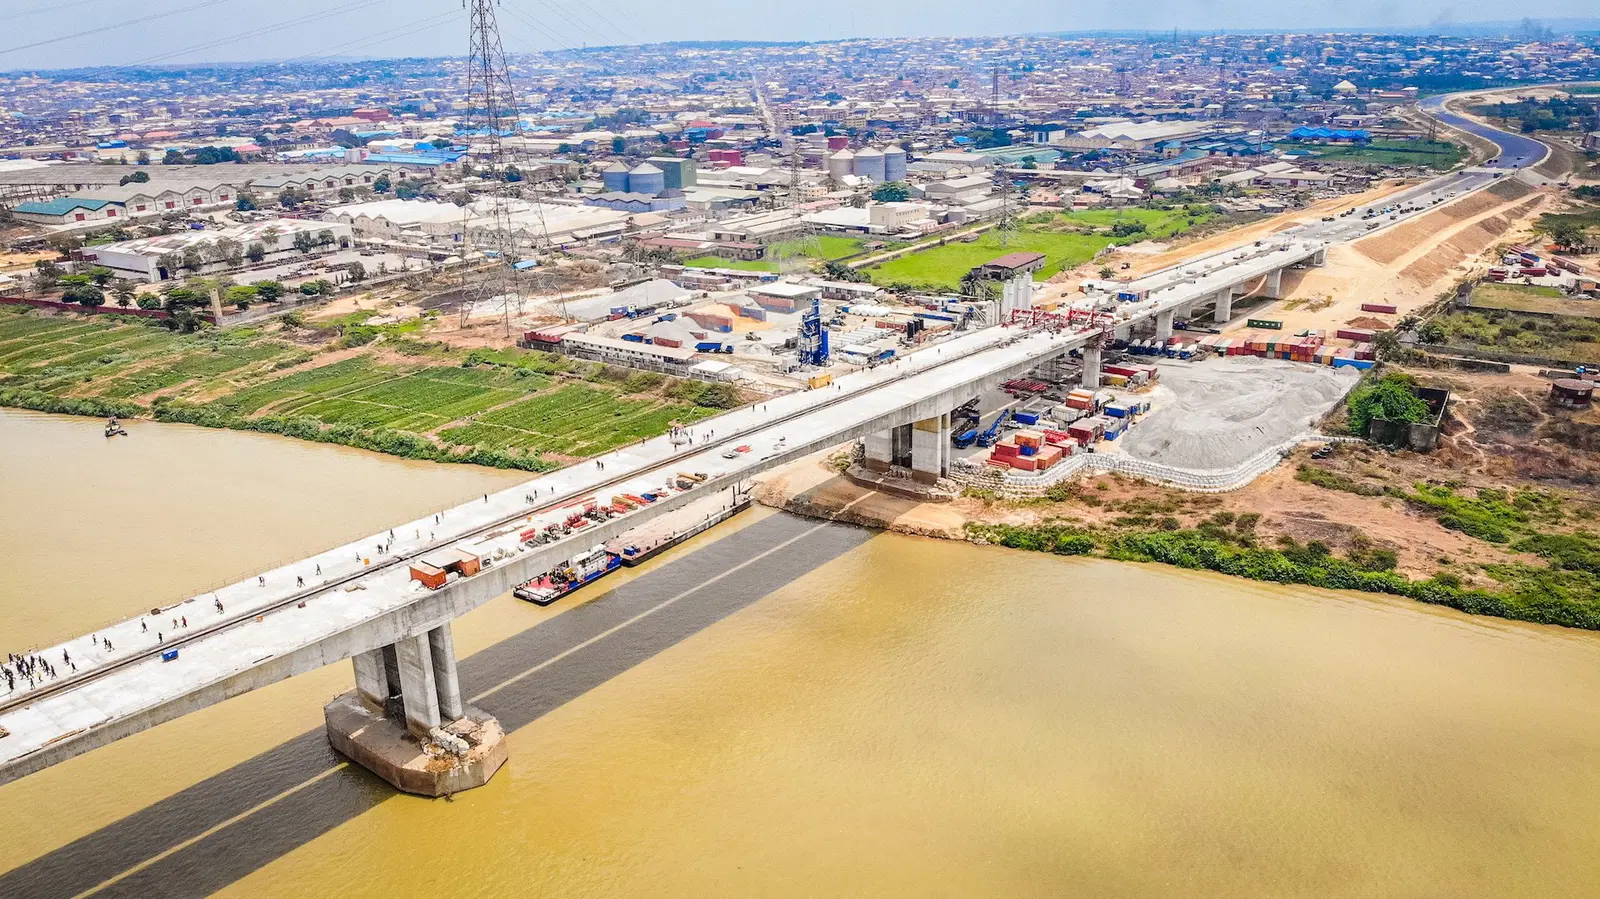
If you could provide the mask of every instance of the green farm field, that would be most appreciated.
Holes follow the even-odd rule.
[[[467,352],[412,340],[421,324],[353,348],[337,336],[308,344],[307,331],[285,332],[280,326],[182,335],[145,321],[112,316],[84,317],[0,309],[0,404],[73,414],[144,417],[218,427],[265,431],[440,461],[463,461],[537,471],[665,432],[672,424],[701,420],[741,401],[737,390],[513,348]]]
[[[1322,160],[1375,165],[1424,165],[1439,170],[1446,170],[1455,166],[1463,159],[1465,151],[1460,145],[1442,141],[1374,140],[1366,144],[1346,145],[1307,143],[1284,141],[1278,142],[1279,148],[1293,152],[1307,151]]]

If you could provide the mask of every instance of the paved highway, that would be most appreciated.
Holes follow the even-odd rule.
[[[1466,93],[1429,97],[1418,105],[1424,112],[1451,126],[1495,143],[1501,149],[1498,158],[1486,164],[1486,167],[1513,170],[1531,167],[1543,161],[1549,152],[1549,148],[1537,140],[1480,123],[1449,111],[1448,103],[1454,100],[1474,95],[1479,92]]]

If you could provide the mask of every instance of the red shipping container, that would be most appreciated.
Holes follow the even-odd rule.
[[[1028,471],[1033,471],[1037,469],[1036,457],[1018,457],[1010,461],[1011,466],[1016,469]]]
[[[1397,307],[1391,304],[1371,303],[1363,303],[1360,307],[1362,311],[1391,314],[1397,313]]]

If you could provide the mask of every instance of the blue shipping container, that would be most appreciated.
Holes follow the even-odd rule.
[[[645,342],[644,336],[639,334],[624,334],[621,338],[622,340],[632,342],[641,343]]]
[[[1124,418],[1130,415],[1130,410],[1121,405],[1115,404],[1107,404],[1103,410],[1107,415],[1119,418]]]
[[[1020,423],[1028,425],[1032,425],[1037,424],[1039,417],[1038,413],[1028,412],[1016,412],[1013,417]]]

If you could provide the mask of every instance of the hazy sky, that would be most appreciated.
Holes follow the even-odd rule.
[[[887,0],[801,0],[779,3],[768,0],[579,0],[504,0],[500,17],[508,53],[589,45],[700,39],[810,40],[875,36],[990,34],[1107,29],[1212,29],[1422,27],[1435,23],[1596,16],[1595,0],[1528,0],[1514,4],[1481,0],[1144,0],[1138,3],[1012,2],[1008,0],[923,0],[914,4]],[[0,0],[0,71],[15,68],[353,56],[460,55],[466,51],[466,19],[459,0],[150,0],[140,3],[93,0]]]

